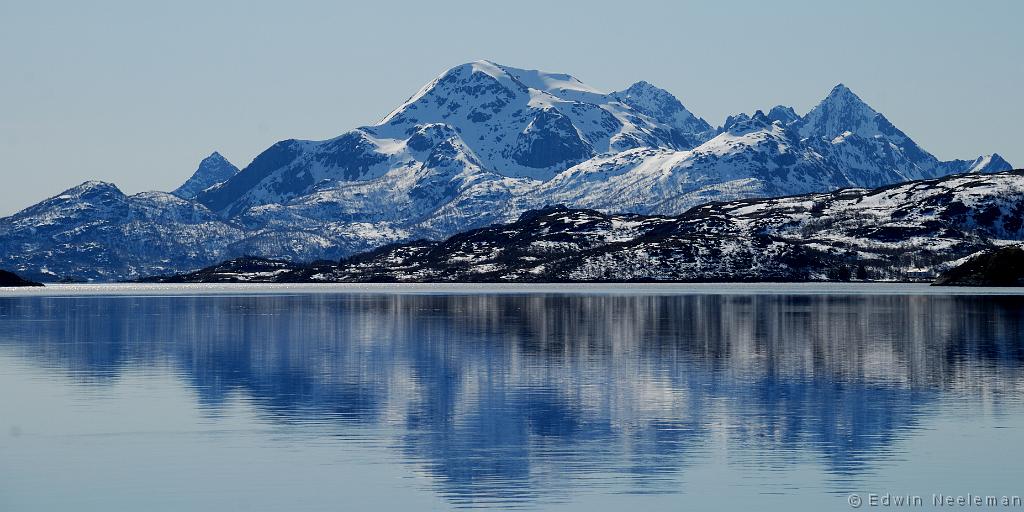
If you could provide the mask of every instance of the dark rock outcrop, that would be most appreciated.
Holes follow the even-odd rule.
[[[193,272],[176,275],[151,277],[139,280],[139,282],[186,283],[226,283],[251,281],[260,282],[272,282],[283,273],[295,271],[303,267],[286,261],[252,257],[243,257],[230,260]]]
[[[44,286],[40,283],[27,280],[11,272],[0,270],[0,287],[33,287]]]
[[[1009,246],[980,254],[940,275],[933,284],[937,286],[993,286],[997,287],[1018,286],[1024,286],[1024,250],[1019,246]]]

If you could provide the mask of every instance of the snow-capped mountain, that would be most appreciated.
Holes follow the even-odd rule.
[[[324,142],[286,141],[274,145],[234,178],[204,193],[198,200],[227,217],[252,217],[250,209],[262,214],[266,205],[275,205],[316,221],[356,218],[364,222],[382,221],[407,225],[424,237],[451,234],[437,225],[478,226],[487,221],[509,220],[523,210],[558,203],[617,211],[677,213],[707,200],[792,194],[854,186],[875,186],[978,169],[993,172],[1011,168],[997,155],[978,158],[991,163],[980,166],[963,161],[939,162],[843,86],[838,86],[803,119],[790,107],[776,106],[766,114],[732,116],[718,132],[688,111],[676,97],[644,81],[607,95],[568,75],[523,70],[481,61],[452,68],[428,84],[378,123]],[[479,191],[447,182],[444,197],[420,201],[405,195],[417,178],[439,183],[427,159],[440,132],[472,162],[476,181],[486,181],[489,196],[483,209],[472,209]],[[449,222],[423,220],[434,211]],[[846,122],[850,129],[832,135]],[[416,225],[425,222],[431,226],[420,231]],[[494,203],[495,196],[511,200]]]
[[[645,81],[639,81],[623,91],[612,93],[612,97],[655,120],[665,123],[672,129],[670,137],[676,140],[678,146],[682,148],[695,147],[712,135],[713,129],[707,122],[688,111],[678,99],[670,93]]]
[[[593,159],[573,167],[535,188],[527,199],[530,206],[539,207],[548,204],[562,204],[583,208],[651,214],[678,214],[695,205],[710,201],[752,197],[765,197],[834,189],[858,184],[824,156],[803,144],[794,132],[777,123],[772,123],[760,111],[753,116],[736,120],[712,139],[689,151],[678,151],[662,148],[642,148]]]
[[[987,166],[968,165],[963,161],[942,162],[919,146],[881,114],[872,109],[847,87],[841,84],[835,87],[826,98],[801,119],[795,122],[795,128],[818,152],[833,156],[837,166],[844,168],[857,184],[864,186],[878,186],[899,181],[931,178],[949,174],[982,170]],[[1011,167],[996,154],[978,159],[987,159],[993,163],[991,171],[1007,170]]]
[[[239,172],[238,168],[232,164],[216,151],[201,161],[198,168],[188,180],[171,193],[181,198],[191,200],[196,198],[201,192],[230,178]]]
[[[428,84],[375,125],[363,127],[330,140],[320,142],[288,140],[276,144],[258,156],[242,173],[199,196],[199,201],[229,218],[263,204],[278,204],[343,183],[374,180],[398,168],[411,168],[423,163],[422,154],[430,140],[423,138],[423,130],[434,125],[442,126],[460,139],[458,145],[466,147],[481,168],[505,177],[547,180],[570,166],[596,156],[639,147],[689,149],[712,134],[709,125],[686,110],[679,101],[666,92],[641,82],[621,92],[605,94],[568,75],[518,69],[483,61],[453,67]]]
[[[461,231],[514,220],[525,211],[555,204],[610,212],[676,215],[705,202],[830,191],[841,187],[871,187],[962,172],[997,172],[1011,168],[998,154],[941,163],[842,85],[835,87],[822,102],[803,117],[787,106],[730,117],[717,129],[687,110],[675,96],[642,80],[619,92],[604,93],[569,75],[514,68],[482,60],[455,67],[432,80],[375,125],[364,126],[325,141],[285,140],[272,145],[240,171],[216,153],[205,159],[192,177],[164,201],[140,194],[113,201],[130,210],[148,197],[147,215],[161,220],[146,228],[152,235],[183,246],[160,256],[141,249],[137,256],[125,251],[123,264],[91,255],[91,249],[132,245],[135,226],[81,198],[82,204],[49,200],[0,221],[0,264],[34,277],[46,277],[45,269],[60,276],[119,278],[186,269],[234,256],[250,255],[306,261],[342,257],[390,243],[421,238],[440,239]],[[190,209],[216,229],[187,236],[176,242],[170,234],[197,229],[192,221],[179,219],[182,208]],[[93,273],[71,272],[77,264]],[[58,256],[62,271],[54,270]]]

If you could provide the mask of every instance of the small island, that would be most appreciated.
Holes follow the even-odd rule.
[[[0,287],[35,287],[44,286],[40,283],[28,280],[27,280],[11,272],[0,270]]]

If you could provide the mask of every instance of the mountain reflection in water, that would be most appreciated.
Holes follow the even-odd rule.
[[[713,438],[723,438],[735,463],[782,468],[810,457],[822,463],[837,493],[850,480],[890,455],[896,441],[913,435],[944,395],[986,402],[993,410],[1024,395],[1024,301],[1021,297],[692,295],[668,296],[521,294],[310,294],[256,296],[0,298],[0,347],[22,359],[65,373],[80,382],[103,387],[134,367],[165,367],[195,390],[199,409],[221,415],[233,396],[245,396],[266,420],[343,437],[354,431],[386,431],[391,449],[406,463],[428,476],[435,491],[454,505],[531,502],[539,497],[571,494],[573,485],[614,485],[633,493],[679,492],[679,480],[693,462],[708,457]]]

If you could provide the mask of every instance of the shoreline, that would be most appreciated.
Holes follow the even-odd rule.
[[[976,295],[1024,296],[1024,287],[984,287],[932,286],[928,283],[882,282],[862,283],[808,282],[798,283],[730,283],[300,283],[117,283],[49,284],[44,287],[0,288],[0,298],[27,297],[126,296],[272,295],[321,294],[417,294],[478,295],[482,294],[661,295],[947,295],[967,296]]]

